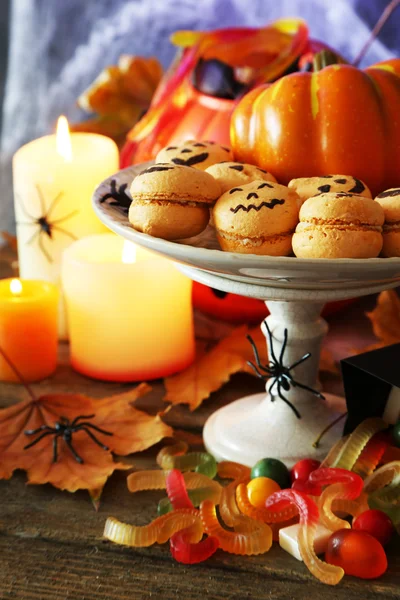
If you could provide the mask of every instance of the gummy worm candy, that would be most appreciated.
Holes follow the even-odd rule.
[[[203,526],[200,519],[196,519],[196,522],[191,526],[175,533],[170,539],[170,547],[172,555],[178,562],[185,564],[193,564],[203,562],[213,554],[219,546],[217,538],[210,536],[201,541],[203,530]]]
[[[157,469],[153,470],[144,470],[135,472],[128,476],[127,480],[129,492],[130,491],[134,493],[140,491],[161,489],[165,489],[166,485],[165,480],[165,472]],[[194,489],[204,487],[213,487],[216,491],[222,489],[221,485],[217,482],[200,473],[192,472],[188,472],[184,474],[185,482],[188,489]]]
[[[298,535],[298,545],[302,559],[312,574],[324,583],[331,585],[336,585],[342,578],[344,574],[344,570],[340,567],[330,565],[320,560],[317,556],[314,549],[314,541],[315,533],[319,518],[318,508],[314,501],[305,494],[301,492],[290,489],[286,489],[274,493],[266,500],[266,508],[272,510],[276,506],[282,505],[282,501],[288,501],[296,505],[300,516],[300,525]]]
[[[218,476],[223,479],[232,479],[236,480],[244,478],[245,480],[246,478],[250,479],[251,473],[251,469],[244,465],[231,461],[222,461],[218,463]]]
[[[253,506],[248,499],[247,487],[245,483],[239,483],[239,484],[236,490],[236,499],[239,510],[245,515],[253,519],[267,523],[280,523],[298,516],[298,511],[295,505],[291,504],[288,505],[280,511],[272,511],[266,508],[258,508]]]
[[[158,453],[156,459],[157,464],[162,468],[162,463],[165,458],[169,458],[175,456],[182,455],[186,453],[188,449],[188,444],[183,441],[179,441],[172,445],[168,445],[162,448]]]
[[[235,523],[235,531],[226,531],[220,524],[217,517],[215,505],[211,501],[207,500],[200,505],[200,514],[204,529],[211,536],[216,537],[221,548],[227,552],[239,555],[255,555],[264,553],[268,551],[272,544],[272,530],[266,523],[257,522],[242,516],[239,522]]]
[[[369,494],[368,503],[371,508],[375,508],[381,510],[387,514],[396,526],[400,523],[400,461],[394,461],[381,467],[367,479],[364,484],[364,489]]]
[[[389,444],[388,436],[384,431],[373,436],[362,451],[352,470],[364,479],[372,473],[377,467]]]
[[[336,460],[342,450],[344,445],[348,441],[349,435],[346,436],[339,439],[330,450],[325,458],[322,462],[319,468],[331,467]]]
[[[207,499],[211,500],[214,504],[219,504],[222,488],[218,483],[212,480],[208,480],[218,485],[214,486],[210,486],[187,491],[190,500],[193,506],[197,507],[200,506],[201,502]],[[173,507],[169,499],[170,498],[164,498],[159,501],[158,506],[158,514],[161,515],[171,511]]]
[[[158,470],[144,470],[135,472],[128,476],[127,481],[128,488],[130,492],[135,492],[147,490],[165,489],[166,484],[165,481],[165,472]]]
[[[341,498],[335,498],[332,500],[332,504],[331,508],[334,513],[340,512],[346,515],[350,515],[354,518],[366,511],[370,508],[368,502],[368,498],[365,493],[361,493],[357,500],[353,500]]]
[[[386,424],[382,419],[376,418],[371,418],[363,421],[352,433],[344,445],[338,456],[331,466],[344,469],[351,471],[353,468],[358,458],[368,442],[375,434],[387,428]]]
[[[327,528],[333,531],[344,528],[350,528],[350,524],[333,514],[332,509],[332,505],[333,501],[338,499],[353,500],[359,497],[363,489],[363,481],[360,476],[353,472],[337,468],[319,468],[311,473],[309,477],[309,482],[328,486],[322,493],[319,500],[320,516],[321,523]]]
[[[178,469],[182,471],[191,471],[193,470],[199,473],[206,475],[212,479],[214,478],[217,472],[217,465],[215,459],[211,454],[204,452],[193,452],[184,455],[172,456],[164,455],[161,460],[160,466],[164,470]]]
[[[199,511],[193,508],[191,509],[180,509],[157,518],[147,525],[141,526],[135,526],[121,522],[112,517],[108,518],[105,525],[104,536],[107,539],[115,543],[133,547],[147,547],[157,542],[161,544],[166,542],[174,533],[191,525],[199,515]]]
[[[390,483],[397,485],[400,481],[400,461],[394,461],[384,465],[378,469],[372,474],[364,480],[364,491],[369,494],[370,494],[386,486]]]
[[[180,471],[176,469],[172,469],[166,476],[166,488],[168,497],[174,509],[193,508],[193,505],[188,495],[183,475]]]
[[[237,504],[236,495],[237,486],[242,483],[247,484],[249,480],[246,476],[240,479],[236,479],[222,489],[219,508],[220,514],[225,523],[230,527],[234,527],[235,523],[243,516]]]

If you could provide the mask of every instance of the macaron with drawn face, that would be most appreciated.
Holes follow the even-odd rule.
[[[373,258],[378,256],[382,248],[382,226],[384,222],[384,212],[380,204],[372,199],[349,193],[340,192],[338,193],[324,193],[310,198],[304,202],[300,210],[300,221],[293,236],[292,242],[294,254],[298,257],[307,259],[322,258],[334,259],[341,258]]]
[[[219,183],[223,193],[234,187],[237,187],[251,182],[257,179],[259,180],[276,182],[275,177],[269,172],[254,165],[250,164],[235,162],[231,162],[227,161],[214,164],[207,168],[206,172],[213,176]]]
[[[219,184],[208,174],[188,166],[174,165],[169,163],[151,165],[136,176],[131,185],[130,190],[132,201],[129,211],[129,221],[136,230],[157,237],[169,240],[181,239],[195,236],[205,229],[209,221],[210,213],[210,207],[220,194]]]
[[[372,198],[371,192],[364,182],[352,176],[340,175],[327,175],[325,176],[310,177],[293,179],[289,182],[288,187],[296,192],[299,196],[302,202],[313,196],[324,193],[344,192],[367,197]]]
[[[247,184],[233,188],[223,194],[217,201],[213,210],[214,223],[219,242],[223,250],[240,253],[279,256],[284,256],[291,253],[291,238],[298,222],[300,202],[297,193],[287,187],[274,182],[268,182],[260,179]]]
[[[379,194],[374,200],[382,206],[385,216],[385,221],[383,227],[383,242],[382,255],[386,257],[400,257],[400,188],[391,188]]]
[[[171,145],[161,150],[156,157],[156,163],[170,163],[185,166],[190,166],[200,170],[204,170],[215,163],[232,160],[233,156],[230,148],[221,145],[211,141],[201,141],[189,140],[180,145]]]

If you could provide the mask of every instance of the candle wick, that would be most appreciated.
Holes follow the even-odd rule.
[[[0,354],[4,359],[6,362],[14,372],[19,379],[21,383],[25,388],[31,397],[33,401],[36,401],[37,399],[33,391],[29,385],[26,381],[22,374],[13,362],[8,356],[1,346],[0,347]]]

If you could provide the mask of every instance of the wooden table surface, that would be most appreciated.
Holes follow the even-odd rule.
[[[120,547],[102,539],[105,519],[111,515],[123,521],[143,525],[155,518],[158,499],[162,496],[162,492],[129,493],[126,486],[126,472],[117,472],[109,480],[104,490],[99,511],[95,511],[86,492],[66,493],[48,486],[27,486],[25,475],[18,472],[10,481],[0,481],[0,599],[41,600],[106,600],[177,599],[189,600],[218,599],[237,600],[306,599],[322,597],[326,600],[374,600],[399,598],[400,580],[400,545],[398,536],[388,549],[389,567],[387,573],[378,581],[367,581],[346,577],[334,588],[320,584],[308,571],[304,565],[288,555],[275,544],[268,554],[255,557],[237,557],[219,550],[205,563],[195,566],[186,566],[176,563],[171,557],[168,544],[136,549]],[[174,407],[165,419],[176,428],[190,433],[194,444],[201,443],[201,430],[207,416],[219,407],[239,397],[262,389],[262,383],[249,375],[233,376],[231,381],[193,413],[184,407]],[[332,318],[328,344],[338,358],[351,354],[353,348],[371,342],[371,331],[363,312],[374,300],[367,299]],[[68,362],[68,345],[60,345],[60,359],[57,371],[52,378],[34,386],[36,393],[64,391],[85,393],[94,397],[101,397],[127,389],[127,385],[111,384],[89,380],[71,371]],[[153,413],[163,406],[163,383],[156,382],[150,395],[138,401],[136,406]],[[25,391],[18,385],[0,384],[0,407],[6,407],[25,397]],[[153,468],[159,446],[133,456],[134,469]],[[325,387],[331,391],[340,389],[340,379],[330,376],[324,380]],[[0,274],[8,274],[0,254]]]

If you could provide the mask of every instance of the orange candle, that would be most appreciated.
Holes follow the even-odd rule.
[[[59,293],[56,286],[46,282],[30,280],[10,279],[0,280],[0,347],[15,366],[27,382],[38,381],[47,377],[54,372],[57,362],[57,317]],[[4,359],[0,356],[0,381],[16,382],[20,380]]]

